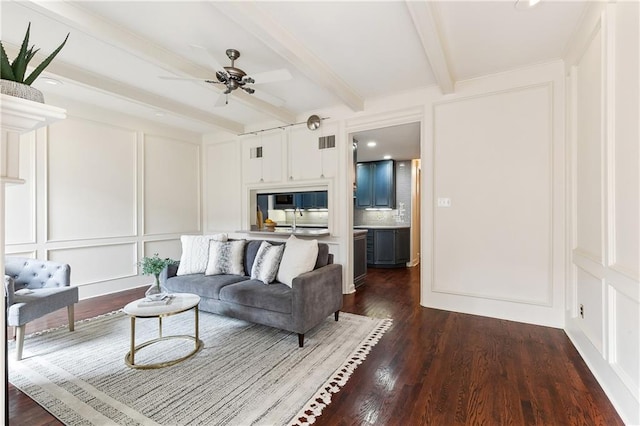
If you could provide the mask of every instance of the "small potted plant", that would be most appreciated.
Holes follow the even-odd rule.
[[[65,45],[69,36],[68,33],[62,44],[41,63],[26,77],[27,66],[39,49],[35,49],[35,46],[28,47],[30,30],[30,22],[19,52],[13,62],[9,62],[4,46],[0,40],[0,85],[1,93],[34,101],[44,103],[44,99],[42,93],[38,90],[30,86],[55,57]]]
[[[167,296],[168,293],[166,289],[161,285],[159,277],[160,273],[168,266],[178,262],[169,258],[162,259],[157,252],[151,257],[143,257],[138,264],[141,267],[143,275],[152,275],[155,277],[155,281],[145,293],[147,298],[153,300],[160,300]]]

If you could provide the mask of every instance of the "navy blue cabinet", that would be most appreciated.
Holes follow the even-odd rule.
[[[356,208],[395,208],[395,164],[393,160],[383,160],[385,161],[366,162],[357,164],[356,173],[357,188],[356,189]]]
[[[328,208],[328,195],[327,191],[313,191],[309,192],[299,193],[294,193],[294,202],[296,207],[303,209],[324,209]]]
[[[367,264],[371,266],[393,268],[406,266],[406,263],[410,261],[410,227],[404,228],[377,228],[368,230],[367,239]]]
[[[373,203],[372,192],[373,179],[371,163],[358,163],[356,167],[356,208],[364,208],[371,207]]]

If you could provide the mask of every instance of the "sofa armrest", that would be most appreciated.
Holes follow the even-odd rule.
[[[160,274],[159,277],[161,284],[164,284],[168,278],[170,278],[176,276],[178,271],[179,261],[174,264],[173,264],[166,266]]]
[[[342,264],[330,264],[298,276],[292,280],[293,302],[292,310],[294,322],[299,333],[304,333],[318,324],[331,314],[341,309],[343,301],[342,284]]]
[[[15,298],[15,281],[10,276],[6,275],[5,274],[4,283],[4,288],[6,300],[6,305],[7,307],[13,305]]]

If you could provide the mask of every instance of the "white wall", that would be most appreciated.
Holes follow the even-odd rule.
[[[640,7],[637,2],[622,2],[615,4],[593,4],[567,52],[568,87],[567,110],[570,146],[569,169],[571,200],[569,212],[568,257],[571,263],[567,275],[566,331],[627,424],[640,424],[640,255],[639,248],[640,226],[639,194],[640,166],[639,96]]]
[[[563,69],[561,61],[458,83],[455,94],[433,102],[423,149],[423,173],[433,197],[424,197],[424,222],[423,240],[432,256],[423,259],[423,283],[421,299],[425,306],[557,327],[563,327],[564,285],[564,198]],[[437,198],[450,198],[452,207],[437,207]]]
[[[21,137],[20,173],[26,184],[7,186],[6,191],[6,253],[65,262],[71,265],[73,285],[79,286],[81,298],[114,292],[147,284],[153,280],[148,277],[138,276],[137,259],[158,252],[161,256],[179,259],[181,251],[179,236],[184,233],[201,233],[200,148],[200,135],[176,130],[61,98],[48,97],[48,103],[68,109],[67,119]]]

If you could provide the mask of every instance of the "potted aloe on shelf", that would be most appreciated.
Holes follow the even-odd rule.
[[[44,103],[42,92],[30,86],[51,62],[64,46],[68,39],[69,35],[68,33],[62,44],[44,60],[26,77],[27,66],[39,50],[32,45],[29,49],[30,22],[19,52],[13,62],[10,62],[6,53],[4,46],[0,40],[0,85],[1,93],[34,101]]]

